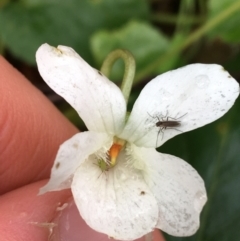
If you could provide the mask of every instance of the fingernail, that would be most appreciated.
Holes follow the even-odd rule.
[[[105,235],[97,232],[90,228],[81,217],[74,202],[72,201],[71,201],[62,205],[62,211],[60,207],[59,212],[59,214],[55,220],[53,222],[57,224],[53,231],[52,238],[51,240],[56,241],[93,241],[91,240],[100,241],[109,241],[108,237]]]
[[[53,232],[50,240],[57,241],[107,241],[111,241],[106,234],[99,233],[89,227],[81,217],[74,202],[75,201],[70,201],[70,202],[63,204],[61,208],[57,208],[59,213],[54,222],[56,226],[53,230]],[[142,238],[140,239],[135,240],[137,241],[143,241],[146,239]],[[113,240],[116,241],[118,240]]]

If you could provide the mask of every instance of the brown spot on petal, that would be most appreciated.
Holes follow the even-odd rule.
[[[55,166],[55,167],[57,170],[60,166],[60,162],[57,162]]]
[[[74,142],[73,147],[77,149],[78,148],[78,144],[76,142],[75,144]]]

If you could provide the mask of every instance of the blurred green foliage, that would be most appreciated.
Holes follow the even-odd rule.
[[[228,21],[224,21],[211,31],[208,35],[214,38],[218,37],[229,43],[239,43],[240,41],[240,33],[239,29],[240,17],[239,11],[235,11],[227,20]],[[220,14],[224,9],[228,8],[228,6],[236,2],[236,0],[220,0],[222,1],[216,0],[211,0],[209,4],[210,12],[209,10],[209,15],[210,19],[215,17]]]
[[[92,65],[99,68],[103,60],[109,52],[117,48],[128,49],[136,58],[137,68],[135,84],[130,100],[131,107],[144,84],[152,77],[165,71],[193,62],[218,63],[224,65],[238,80],[240,76],[240,1],[230,0],[187,0],[177,1],[117,0],[33,0],[11,1],[4,0],[0,4],[0,49],[2,53],[9,52],[16,58],[27,64],[35,65],[35,52],[40,45],[46,42],[52,45],[64,45],[71,46],[88,62]],[[201,216],[201,225],[199,231],[193,236],[189,238],[177,238],[166,235],[166,239],[170,241],[175,240],[219,241],[240,240],[240,122],[240,103],[239,99],[232,109],[220,120],[197,130],[177,136],[159,148],[159,151],[173,154],[191,163],[205,179],[209,200]],[[123,67],[120,63],[115,66],[112,76],[114,80],[120,81]],[[74,111],[67,109],[66,114],[75,123],[79,123],[79,119]],[[174,5],[173,9],[169,5]],[[160,6],[164,6],[163,11]]]
[[[19,1],[7,4],[0,12],[0,16],[1,30],[0,35],[5,45],[14,55],[31,64],[35,64],[35,53],[37,49],[41,44],[46,42],[52,45],[65,45],[70,46],[80,53],[83,58],[92,63],[92,57],[90,49],[90,39],[93,33],[101,29],[110,29],[117,28],[121,26],[131,19],[146,19],[148,14],[147,3],[143,0],[120,1],[104,0],[105,1],[97,0],[71,0],[67,1],[63,0],[37,1]]]

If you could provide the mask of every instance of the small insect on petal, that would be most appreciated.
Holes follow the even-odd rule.
[[[183,132],[175,127],[181,127],[181,121],[178,119],[180,119],[186,115],[188,113],[186,113],[179,117],[172,117],[168,116],[168,111],[165,116],[160,115],[160,117],[158,116],[151,116],[149,113],[147,114],[153,118],[157,118],[158,121],[155,123],[156,127],[160,127],[159,128],[157,135],[156,146],[157,146],[159,134],[162,133],[162,138],[163,140],[164,133],[163,131],[167,129],[173,129],[180,132]]]

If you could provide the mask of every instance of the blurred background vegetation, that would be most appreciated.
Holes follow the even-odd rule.
[[[117,48],[128,49],[135,56],[137,65],[135,81],[129,104],[129,111],[143,86],[152,78],[161,73],[190,63],[217,63],[223,65],[235,79],[240,80],[240,0],[67,0],[0,0],[0,52],[35,85],[44,92],[69,119],[82,130],[86,129],[74,110],[50,89],[46,85],[41,79],[36,68],[35,57],[35,52],[41,44],[46,42],[53,46],[62,45],[72,46],[91,66],[99,69],[103,60],[109,52]],[[177,136],[159,148],[159,151],[168,153],[178,156],[187,161],[196,168],[205,181],[208,193],[209,200],[202,213],[200,230],[193,236],[188,238],[176,238],[165,235],[167,240],[210,241],[240,240],[240,101],[237,101],[233,108],[221,119],[207,126],[194,131]],[[121,61],[115,65],[110,78],[118,84],[120,84],[123,72],[123,65]]]

